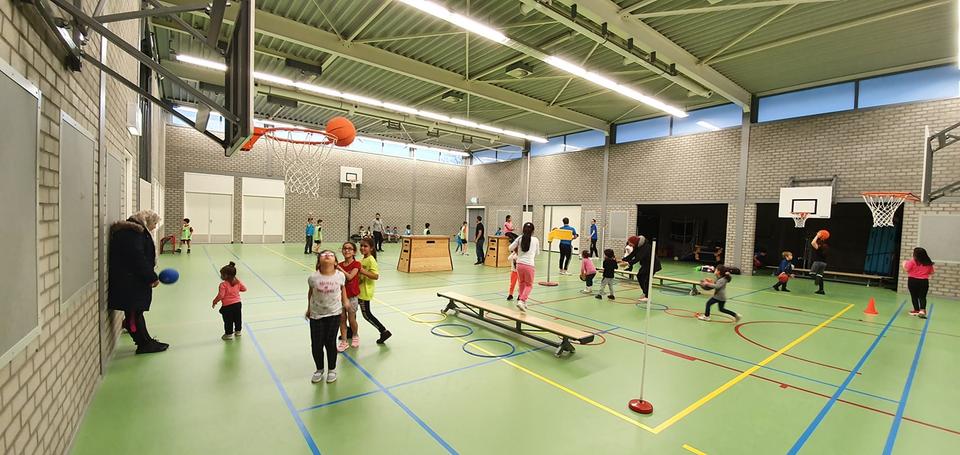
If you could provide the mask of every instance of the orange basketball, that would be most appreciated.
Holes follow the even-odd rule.
[[[337,116],[330,119],[326,125],[326,132],[337,137],[336,145],[342,147],[350,145],[354,140],[356,136],[356,130],[351,121],[346,118]]]
[[[830,235],[829,231],[825,230],[821,230],[819,231],[818,231],[817,235],[821,240],[825,240],[829,239]]]

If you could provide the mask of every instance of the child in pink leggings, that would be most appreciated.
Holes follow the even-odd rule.
[[[535,273],[535,259],[540,250],[539,239],[533,235],[534,231],[534,225],[529,222],[524,224],[522,230],[523,234],[512,242],[509,249],[517,255],[516,264],[519,286],[519,292],[516,307],[521,311],[526,311],[527,306],[526,303],[532,289]]]

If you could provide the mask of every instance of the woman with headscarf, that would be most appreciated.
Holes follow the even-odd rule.
[[[635,264],[639,264],[640,267],[637,273],[637,281],[644,295],[638,301],[643,302],[648,301],[650,282],[650,259],[652,252],[652,247],[644,236],[632,236],[627,241],[628,245],[632,246],[633,250],[630,254],[623,258],[623,261],[629,263],[631,267]],[[658,258],[654,257],[654,274],[663,268]]]
[[[160,283],[154,268],[156,264],[156,251],[151,232],[155,230],[160,220],[159,215],[151,210],[143,210],[133,215],[125,221],[119,221],[110,226],[109,261],[108,309],[124,312],[124,327],[132,337],[137,346],[136,354],[161,352],[167,349],[169,345],[152,338],[149,334],[144,318],[144,312],[149,311],[152,299],[152,289]]]

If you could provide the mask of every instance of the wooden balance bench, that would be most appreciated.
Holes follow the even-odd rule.
[[[558,348],[555,354],[558,358],[566,352],[572,354],[576,350],[570,341],[574,341],[582,345],[592,342],[596,338],[594,334],[535,317],[525,313],[454,292],[438,292],[436,296],[448,299],[448,303],[442,311],[443,315],[452,310],[456,316],[462,314],[497,326],[517,333]],[[560,337],[560,342],[555,341],[541,337],[523,329],[524,325],[540,331],[551,333]],[[488,313],[497,315],[515,321],[513,325],[486,317]]]
[[[842,282],[852,284],[862,284],[863,281],[866,281],[866,286],[870,288],[871,282],[875,282],[879,285],[883,285],[884,281],[892,281],[893,277],[876,275],[842,272],[826,270],[824,273],[826,279],[830,281]],[[811,277],[809,269],[794,267],[793,271],[798,274],[797,277],[809,278]],[[769,266],[765,268],[777,269],[777,267]],[[831,276],[836,278],[830,279]],[[856,280],[863,280],[861,281],[854,281]]]
[[[701,285],[699,280],[671,277],[658,275],[654,275],[654,284],[660,287],[668,289],[681,290],[692,296],[702,294],[698,288]],[[616,269],[615,274],[620,275],[631,281],[636,278],[637,272],[623,269]],[[602,274],[603,269],[598,267],[598,273]]]

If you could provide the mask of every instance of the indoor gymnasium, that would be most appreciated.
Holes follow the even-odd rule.
[[[953,0],[0,0],[0,221],[0,454],[199,454],[953,454],[960,445],[957,349],[960,338],[960,10]]]

